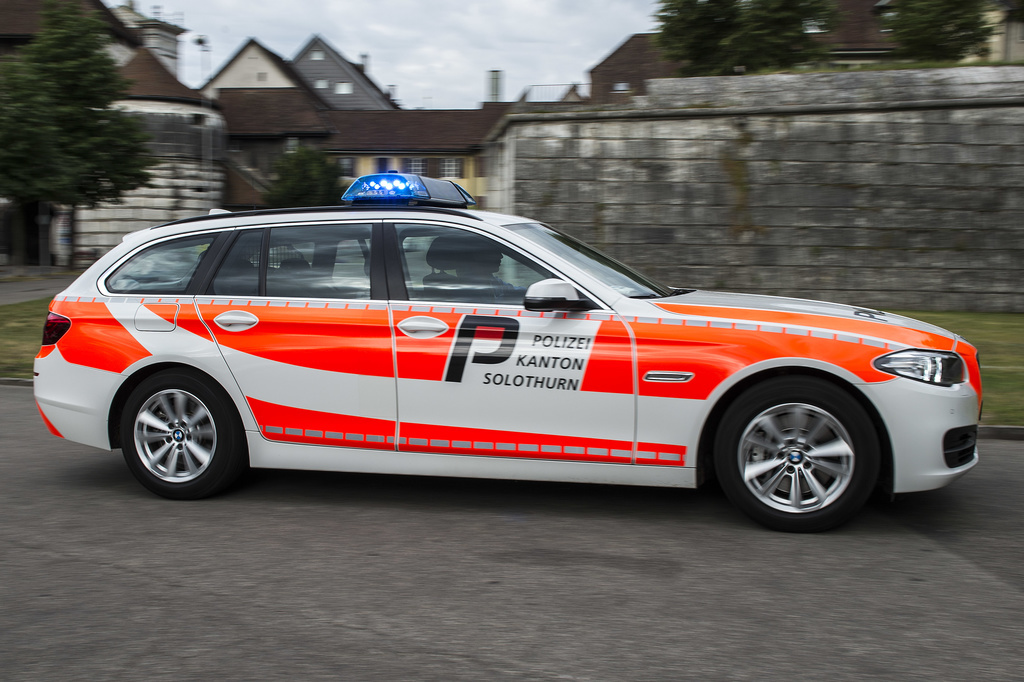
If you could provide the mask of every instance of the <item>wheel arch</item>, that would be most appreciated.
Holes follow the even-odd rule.
[[[208,373],[191,365],[178,362],[160,362],[140,368],[122,382],[111,401],[108,414],[107,425],[108,437],[111,449],[120,448],[120,428],[124,407],[128,398],[137,386],[150,377],[161,372],[169,370],[180,370],[194,375],[206,383],[213,390],[221,390],[229,399],[230,404],[235,405],[233,401],[217,379]]]
[[[725,412],[739,396],[752,387],[767,380],[783,376],[804,376],[818,378],[829,382],[855,399],[866,411],[878,435],[881,459],[878,483],[887,491],[892,491],[893,471],[893,452],[890,434],[877,408],[868,397],[853,384],[843,378],[822,369],[803,366],[782,366],[762,370],[743,378],[721,395],[709,413],[702,428],[698,445],[698,485],[714,477],[714,449],[716,433]]]

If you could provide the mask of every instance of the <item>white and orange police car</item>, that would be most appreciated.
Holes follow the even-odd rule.
[[[851,518],[877,485],[895,493],[941,488],[974,467],[981,388],[977,351],[962,338],[928,324],[874,310],[788,298],[673,289],[650,280],[552,227],[518,217],[466,210],[473,199],[455,183],[394,173],[362,177],[343,196],[344,206],[218,214],[183,220],[130,234],[52,302],[35,368],[35,398],[52,434],[103,449],[120,448],[132,473],[151,491],[170,498],[200,498],[220,491],[251,467],[693,487],[715,474],[730,499],[754,519],[772,528],[796,531],[824,530]]]

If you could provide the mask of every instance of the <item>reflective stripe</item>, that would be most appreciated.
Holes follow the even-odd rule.
[[[397,438],[398,450],[537,459],[630,463],[633,458],[632,443],[550,434],[535,434],[430,425],[407,424],[401,427],[410,435]],[[367,448],[395,448],[396,438],[392,435],[331,429],[328,424],[358,424],[382,429],[394,429],[394,422],[347,415],[338,415],[272,404],[247,397],[263,435],[269,440],[298,443]],[[685,465],[685,446],[641,442],[637,455],[636,463],[679,466]],[[461,439],[450,437],[457,434],[502,436],[501,440]]]

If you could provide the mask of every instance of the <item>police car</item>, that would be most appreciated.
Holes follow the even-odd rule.
[[[793,532],[832,528],[853,516],[877,485],[896,494],[945,486],[975,466],[981,383],[976,349],[961,338],[934,326],[875,310],[789,298],[675,289],[651,280],[555,228],[521,217],[469,210],[473,198],[453,182],[393,173],[362,177],[344,194],[342,206],[208,215],[132,233],[53,300],[35,367],[35,395],[43,420],[54,435],[107,450],[120,448],[132,473],[150,491],[174,499],[196,499],[222,491],[250,467],[642,485],[693,488],[714,476],[737,507],[765,526]]]

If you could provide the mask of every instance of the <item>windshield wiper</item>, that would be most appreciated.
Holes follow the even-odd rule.
[[[696,291],[695,289],[672,288],[667,294],[655,293],[632,296],[629,297],[634,300],[651,299],[657,299],[686,294]]]

